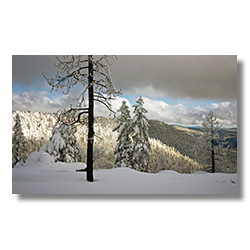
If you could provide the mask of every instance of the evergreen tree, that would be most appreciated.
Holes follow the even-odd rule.
[[[58,128],[54,128],[52,132],[52,137],[50,138],[50,142],[46,143],[41,147],[40,152],[46,152],[53,156],[53,157],[55,161],[70,162],[77,162],[79,157],[79,150],[77,146],[76,145],[76,139],[74,135],[76,132],[76,127],[72,125],[66,124],[61,124]]]
[[[113,130],[114,133],[114,131],[118,131],[119,135],[118,136],[117,142],[114,153],[115,155],[115,163],[114,167],[131,167],[130,159],[131,157],[131,146],[132,142],[131,137],[130,138],[132,132],[131,125],[131,118],[129,109],[127,105],[126,106],[126,101],[122,101],[122,105],[118,111],[121,114],[117,117],[116,122],[117,120],[118,124]]]
[[[131,122],[132,127],[134,131],[133,130],[132,157],[132,168],[133,168],[139,171],[145,172],[149,172],[150,170],[150,155],[151,149],[149,140],[148,135],[148,125],[149,127],[148,121],[144,113],[147,113],[147,111],[143,106],[144,103],[142,97],[140,96],[138,100],[136,101],[137,105],[133,105],[134,110],[134,114],[135,114]]]
[[[15,124],[13,128],[14,134],[12,140],[12,167],[14,167],[15,166],[17,162],[23,163],[26,161],[27,157],[27,142],[22,131],[21,122],[19,114],[17,114],[15,120]]]

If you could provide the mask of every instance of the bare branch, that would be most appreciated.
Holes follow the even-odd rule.
[[[73,87],[80,83],[83,87],[83,91],[81,92],[76,100],[80,108],[82,105],[86,106],[85,99],[85,94],[89,87],[88,80],[89,75],[87,70],[88,68],[88,62],[91,62],[93,66],[93,73],[91,73],[93,78],[93,84],[95,91],[99,93],[96,98],[101,100],[102,102],[106,102],[106,107],[108,106],[111,110],[111,105],[109,101],[118,96],[122,95],[122,90],[115,90],[112,82],[110,66],[113,66],[113,61],[117,61],[117,56],[112,56],[104,55],[97,59],[94,59],[94,56],[90,57],[82,55],[67,55],[59,56],[55,56],[57,63],[56,61],[55,65],[58,69],[57,74],[53,77],[47,77],[43,71],[42,73],[47,82],[47,84],[51,86],[51,93],[53,90],[57,91],[61,88],[64,95],[68,94]]]
[[[84,114],[88,114],[88,108],[72,108],[72,107],[68,110],[59,110],[57,113],[57,121],[55,126],[59,125],[57,124],[66,123],[72,125],[78,124],[77,125],[88,123],[87,122],[87,116],[86,119],[82,119],[82,115]]]
[[[99,99],[95,99],[94,97],[94,100],[99,102],[106,106],[109,111],[114,114],[116,113],[111,109],[111,105],[109,103],[105,103],[105,102]]]

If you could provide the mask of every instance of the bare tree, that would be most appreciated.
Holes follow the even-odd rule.
[[[210,111],[208,115],[207,117],[206,115],[206,122],[203,122],[202,124],[204,128],[207,133],[209,142],[211,143],[211,155],[212,173],[216,172],[215,171],[215,166],[214,151],[214,147],[215,139],[217,131],[221,128],[221,125],[219,125],[219,122],[212,111]]]
[[[207,169],[211,171],[213,174],[217,170],[221,171],[219,164],[223,165],[227,164],[226,162],[226,158],[228,149],[229,148],[225,146],[226,143],[221,140],[220,140],[218,132],[222,125],[221,126],[219,122],[212,111],[210,111],[208,115],[206,117],[206,121],[202,123],[203,129],[203,135],[197,142],[196,149],[198,149],[199,157],[200,158],[202,159],[203,163],[207,164],[208,168]]]
[[[72,124],[80,124],[86,122],[86,113],[88,116],[88,133],[87,156],[87,168],[80,171],[87,171],[87,180],[91,182],[94,180],[93,175],[93,154],[94,134],[94,130],[93,126],[94,122],[94,101],[97,101],[101,103],[112,113],[114,113],[110,101],[116,97],[122,94],[121,90],[117,91],[115,90],[112,82],[110,66],[112,66],[111,60],[117,60],[116,56],[109,56],[105,55],[95,59],[93,55],[83,56],[85,55],[66,55],[64,56],[55,56],[57,61],[55,65],[58,69],[57,74],[53,77],[49,78],[45,76],[43,71],[43,75],[51,87],[51,91],[61,89],[63,89],[63,93],[67,95],[73,87],[79,84],[83,86],[83,90],[77,99],[77,104],[74,109],[71,105],[70,109],[61,111],[58,112],[58,120],[60,123],[65,122]],[[86,104],[86,100],[88,101],[88,105]]]

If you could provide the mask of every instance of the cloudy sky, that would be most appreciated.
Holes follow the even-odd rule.
[[[155,119],[163,121],[169,124],[177,124],[187,126],[199,126],[204,120],[205,116],[211,109],[224,127],[237,127],[237,56],[211,56],[183,56],[164,56],[166,55],[158,56],[126,56],[118,56],[118,61],[112,67],[112,77],[115,88],[123,90],[123,96],[112,102],[113,108],[116,111],[120,106],[124,98],[133,112],[132,106],[140,95],[144,98],[145,107],[148,111],[147,117],[150,119]],[[47,76],[51,77],[57,72],[57,68],[53,65],[56,61],[55,57],[50,55],[24,56],[19,55],[12,57],[12,110],[29,111],[54,112],[60,109],[69,108],[70,104],[74,104],[81,90],[80,87],[76,87],[67,95],[63,95],[61,91],[50,93],[50,89],[42,75],[43,69]],[[108,116],[108,112],[101,104],[96,103],[95,110],[95,116],[101,115]]]

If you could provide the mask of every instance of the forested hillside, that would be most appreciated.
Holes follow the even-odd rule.
[[[162,122],[153,120],[149,120],[149,132],[150,142],[152,150],[150,158],[151,166],[150,172],[157,172],[166,169],[173,170],[182,173],[191,173],[195,171],[202,170],[203,165],[198,163],[193,148],[193,146],[196,141],[196,137],[183,131],[177,129]],[[21,112],[17,111],[12,113],[12,126],[14,126],[16,113],[19,113],[23,131],[28,143],[27,146],[29,154],[34,151],[39,151],[41,147],[51,138],[53,126],[56,122],[56,114],[33,112]],[[118,133],[112,131],[116,124],[112,118],[96,117],[94,127],[95,132],[94,149],[94,168],[113,168],[115,160],[114,153]],[[82,125],[77,127],[77,131],[75,135],[77,140],[77,144],[80,149],[80,157],[82,162],[86,162],[87,134],[87,125]],[[236,172],[236,154],[231,154],[231,172]]]
[[[220,140],[224,140],[228,143],[227,144],[231,150],[237,151],[237,128],[221,128],[218,132],[218,133],[220,136]],[[198,127],[191,128],[187,127],[187,128],[176,126],[175,126],[177,129],[184,130],[188,133],[194,135],[194,136],[198,136],[202,134],[202,128]],[[219,145],[217,144],[221,141],[217,141],[216,143],[215,141],[215,145]]]
[[[157,139],[169,146],[174,148],[179,151],[182,155],[187,156],[199,162],[202,162],[198,155],[195,154],[195,150],[194,146],[197,141],[197,137],[202,135],[201,129],[190,129],[182,127],[175,126],[171,126],[163,122],[155,120],[149,120],[150,127],[149,128],[149,136]],[[219,130],[220,135],[222,135],[221,139],[225,139],[225,140],[230,142],[236,140],[236,148],[230,148],[227,155],[227,161],[224,166],[220,166],[220,170],[224,172],[228,167],[230,172],[237,172],[237,130],[228,129],[224,129],[220,132]],[[236,138],[235,137],[236,134]]]
[[[173,147],[177,150],[183,155],[188,156],[193,159],[195,159],[195,153],[193,149],[193,147],[196,141],[196,138],[190,134],[189,134],[184,131],[177,129],[176,128],[165,123],[157,120],[149,120],[149,137],[154,138],[159,140],[165,144],[171,147]]]

